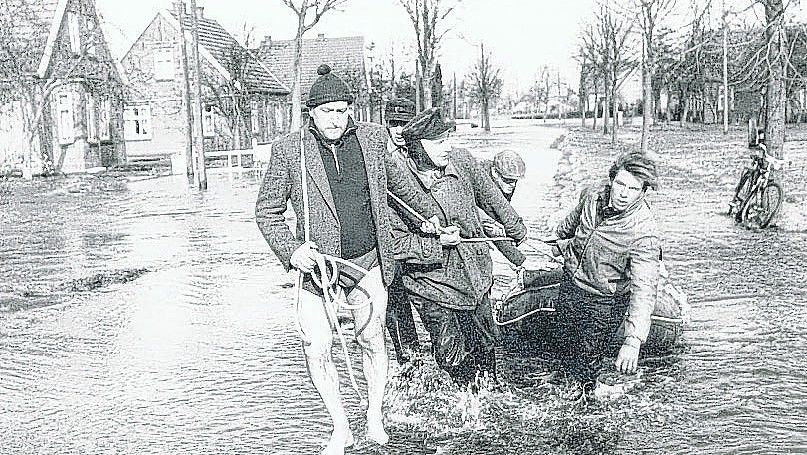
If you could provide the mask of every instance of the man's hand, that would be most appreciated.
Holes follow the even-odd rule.
[[[637,368],[639,352],[638,340],[630,337],[625,340],[622,346],[615,361],[615,366],[617,370],[624,374],[632,374],[636,372]]]
[[[503,237],[506,235],[503,226],[491,219],[483,216],[481,220],[482,227],[484,232],[486,236],[491,237]]]
[[[446,246],[457,246],[460,242],[460,227],[451,225],[443,229],[440,235],[440,241],[441,245]]]
[[[304,243],[293,252],[290,259],[290,265],[304,273],[310,273],[314,270],[319,254],[317,244],[309,241]]]
[[[421,223],[421,227],[420,228],[423,233],[430,235],[437,235],[440,231],[441,227],[440,226],[439,218],[435,215],[433,216],[426,222]]]

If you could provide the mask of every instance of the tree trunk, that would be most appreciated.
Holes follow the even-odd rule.
[[[616,144],[618,125],[618,110],[616,100],[616,81],[615,78],[611,90],[611,100],[613,108],[612,121],[611,140],[611,144]]]
[[[605,91],[605,95],[603,107],[603,126],[602,124],[603,132],[604,136],[608,134],[608,123],[610,116],[611,93],[609,93],[609,89],[606,85]]]
[[[771,47],[770,58],[770,74],[766,90],[767,118],[765,136],[765,140],[769,151],[779,158],[784,157],[785,123],[786,98],[785,81],[787,47],[784,27],[783,6],[783,0],[767,0],[766,5],[766,17],[768,24],[766,32]]]
[[[641,141],[641,154],[648,154],[649,131],[653,120],[653,105],[652,100],[653,96],[652,91],[652,76],[650,66],[650,60],[652,57],[648,51],[646,59],[642,68],[643,84],[643,115]]]
[[[304,16],[299,19],[297,34],[295,40],[295,47],[293,67],[294,69],[294,79],[292,89],[292,106],[291,131],[297,131],[301,126],[302,119],[301,90],[301,62],[303,31],[303,24]]]
[[[485,132],[490,132],[490,124],[489,107],[489,103],[487,99],[483,98],[482,103],[482,121]]]
[[[689,111],[689,99],[688,95],[682,95],[681,100],[682,106],[682,111],[680,121],[680,125],[682,128],[686,126],[687,119]]]

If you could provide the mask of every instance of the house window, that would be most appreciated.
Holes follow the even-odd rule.
[[[102,141],[109,141],[111,138],[111,121],[112,117],[111,104],[111,100],[109,96],[105,96],[101,98],[98,115],[99,135],[99,139]]]
[[[215,133],[215,128],[213,106],[211,105],[205,105],[202,110],[202,128],[204,137],[214,137]]]
[[[154,76],[156,80],[173,80],[175,77],[174,65],[173,48],[168,47],[166,48],[157,48],[154,52]]]
[[[274,134],[278,134],[283,131],[284,125],[284,109],[282,103],[277,103],[279,104],[275,104],[275,129]]]
[[[98,134],[98,118],[96,108],[96,100],[92,93],[87,93],[86,110],[87,138],[87,142],[98,142],[99,139]]]
[[[256,137],[260,135],[261,129],[261,114],[264,114],[263,104],[260,100],[251,102],[251,128],[252,134]]]
[[[74,142],[74,124],[72,100],[71,93],[69,92],[57,94],[58,128],[58,134],[60,143],[65,144]]]
[[[128,106],[124,113],[124,135],[126,140],[147,140],[151,139],[151,132],[150,123],[151,119],[150,106],[147,104]]]
[[[68,32],[70,43],[70,47],[73,54],[80,54],[81,50],[80,33],[79,18],[77,14],[73,12],[68,12],[67,18],[68,26]]]

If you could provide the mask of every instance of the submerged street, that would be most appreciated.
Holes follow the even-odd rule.
[[[128,453],[250,453],[315,454],[330,430],[328,417],[307,376],[295,321],[293,275],[285,273],[261,236],[254,220],[254,205],[261,177],[254,172],[209,174],[209,190],[196,192],[184,177],[80,176],[28,182],[0,181],[0,428],[3,434],[2,454]],[[475,396],[455,390],[429,359],[408,380],[393,361],[385,408],[391,444],[383,449],[364,440],[364,428],[354,426],[358,444],[347,453],[444,453],[448,454],[569,453],[635,453],[640,449],[655,453],[702,454],[735,453],[806,453],[807,361],[807,289],[807,235],[803,232],[745,230],[724,214],[746,150],[740,130],[727,138],[704,132],[659,139],[661,190],[650,196],[664,238],[665,260],[675,283],[688,293],[694,312],[676,354],[644,360],[637,377],[624,380],[624,392],[612,399],[586,405],[561,401],[547,382],[543,359],[499,355],[504,387]],[[460,129],[458,142],[483,159],[509,148],[522,154],[528,171],[512,203],[527,222],[532,239],[544,237],[584,184],[604,178],[613,156],[597,152],[607,144],[602,135],[529,121],[510,121],[487,135],[472,129]],[[347,379],[341,354],[336,355],[351,421],[362,422],[362,408]],[[508,287],[514,274],[498,260],[497,286]],[[354,365],[360,364],[357,345],[349,342]],[[559,149],[549,147],[562,135],[566,136]]]

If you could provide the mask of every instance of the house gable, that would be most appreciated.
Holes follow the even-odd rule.
[[[333,70],[334,74],[354,82],[356,91],[366,89],[367,85],[364,57],[364,38],[360,36],[330,38],[320,37],[313,39],[304,39],[302,43],[301,98],[305,99],[309,89],[318,76],[316,70],[320,64],[327,63]],[[294,40],[272,40],[268,37],[260,45],[258,53],[263,62],[290,88],[294,82]]]

